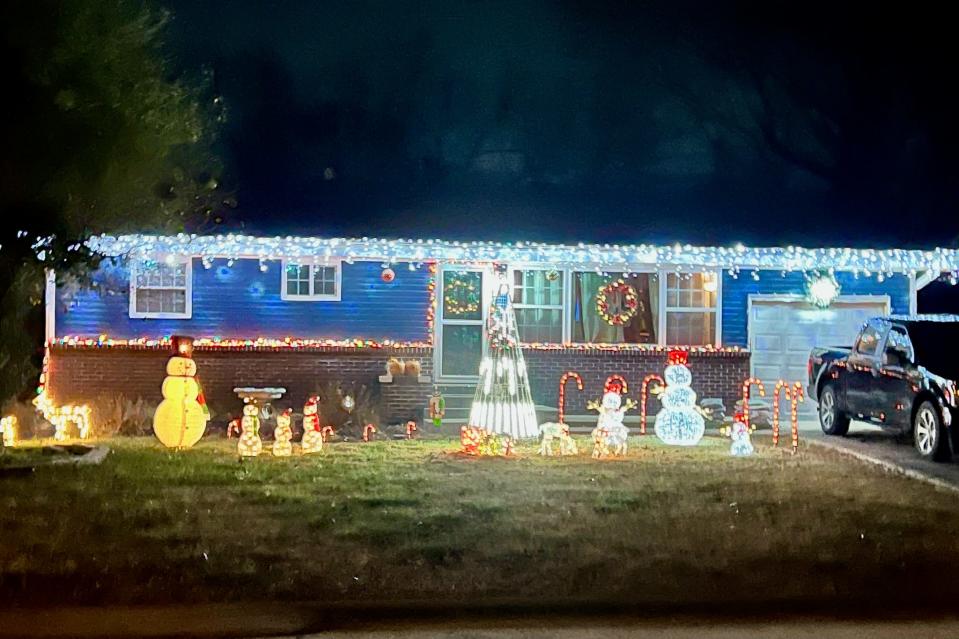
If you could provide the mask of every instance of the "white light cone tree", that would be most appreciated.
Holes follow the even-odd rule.
[[[524,358],[521,350],[515,315],[510,297],[508,284],[502,276],[487,318],[488,344],[479,368],[479,380],[471,409],[469,425],[521,439],[536,438],[539,431]]]

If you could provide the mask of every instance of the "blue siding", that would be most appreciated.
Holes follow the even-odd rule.
[[[780,271],[760,271],[760,281],[755,281],[750,271],[741,271],[736,279],[724,271],[722,286],[722,342],[724,346],[747,346],[748,295],[753,294],[805,294],[805,279],[803,272],[787,272],[784,277]],[[879,283],[875,276],[857,278],[851,273],[842,272],[835,275],[840,285],[842,295],[889,295],[892,313],[910,313],[909,287],[909,277],[905,275],[894,275]]]
[[[427,341],[426,317],[429,301],[427,287],[429,274],[425,265],[411,272],[404,263],[395,265],[396,278],[391,284],[381,281],[382,265],[378,262],[358,261],[352,264],[342,263],[342,301],[285,301],[280,298],[281,269],[279,260],[268,262],[268,272],[260,272],[258,260],[238,260],[229,268],[224,260],[216,260],[210,269],[204,268],[199,259],[193,259],[193,306],[191,319],[130,319],[128,293],[105,295],[86,290],[73,298],[72,303],[61,299],[56,311],[56,332],[58,336],[94,336],[102,334],[121,339],[144,337],[153,338],[177,333],[200,337],[243,338],[362,338],[380,340]],[[109,277],[102,268],[99,276],[121,282],[125,288],[128,276],[126,269],[114,269]]]

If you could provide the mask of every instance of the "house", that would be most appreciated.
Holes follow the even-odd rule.
[[[57,286],[51,274],[47,287],[47,391],[56,403],[85,401],[103,393],[158,398],[171,334],[194,336],[199,373],[213,409],[238,405],[235,386],[278,386],[288,389],[280,404],[299,407],[320,382],[360,382],[379,391],[390,421],[421,417],[435,383],[451,396],[471,397],[484,344],[487,311],[497,276],[509,281],[535,403],[555,407],[563,372],[576,370],[585,380],[585,390],[567,392],[567,415],[586,414],[585,401],[597,398],[609,374],[623,375],[635,397],[646,374],[662,373],[669,347],[688,348],[694,388],[701,397],[722,398],[730,410],[746,377],[805,381],[807,353],[814,344],[849,344],[866,317],[887,313],[915,313],[917,290],[943,273],[959,269],[959,253],[952,251],[826,249],[510,243],[292,237],[130,235],[92,238],[88,246],[105,257],[90,289]],[[389,358],[420,361],[420,376],[390,376],[384,368]]]

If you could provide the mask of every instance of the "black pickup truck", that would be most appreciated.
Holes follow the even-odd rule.
[[[916,316],[890,316],[873,318],[864,325],[851,348],[814,348],[808,361],[809,396],[818,402],[820,423],[824,433],[831,435],[846,435],[851,418],[864,420],[912,437],[915,447],[921,456],[939,461],[949,460],[954,447],[959,451],[959,425],[952,426],[959,415],[957,408],[956,387],[959,378],[959,315],[920,315]]]

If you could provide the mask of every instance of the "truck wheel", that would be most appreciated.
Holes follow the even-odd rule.
[[[921,403],[913,418],[913,437],[915,448],[923,458],[939,461],[948,461],[951,456],[949,433],[942,423],[941,415],[932,401],[926,400]]]
[[[849,417],[842,412],[838,406],[838,400],[834,389],[832,385],[826,385],[820,394],[818,411],[820,424],[823,432],[829,435],[843,436],[848,432],[850,421]]]

